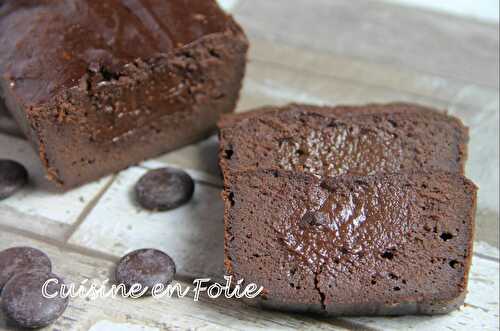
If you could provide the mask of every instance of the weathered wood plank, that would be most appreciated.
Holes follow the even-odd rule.
[[[357,84],[367,87],[377,87],[397,91],[411,95],[425,97],[430,100],[441,101],[446,104],[451,103],[470,112],[475,112],[477,108],[482,106],[490,100],[498,97],[498,88],[479,86],[470,83],[443,77],[434,74],[417,72],[395,66],[391,64],[380,64],[360,59],[341,56],[331,53],[315,51],[293,46],[281,44],[258,38],[252,38],[249,58],[253,65],[259,65],[261,61],[286,71],[293,71],[316,76],[325,76],[341,82],[343,81],[349,84]]]
[[[1,201],[0,208],[0,223],[21,229],[25,229],[54,238],[64,240],[64,231],[70,230],[70,225],[78,221],[80,217],[85,211],[88,204],[104,189],[110,178],[105,178],[65,193],[53,191],[54,186],[47,181],[39,159],[29,143],[23,139],[6,135],[0,133],[0,157],[18,161],[26,167],[30,176],[30,184],[8,199]]]
[[[67,312],[55,325],[47,330],[86,330],[92,327],[99,329],[107,325],[114,328],[107,330],[134,330],[133,327],[147,327],[160,330],[181,329],[253,329],[257,328],[286,330],[291,329],[352,329],[356,327],[374,330],[393,330],[411,326],[418,330],[432,328],[437,330],[449,326],[456,330],[471,329],[495,330],[498,326],[498,266],[498,262],[475,256],[472,268],[467,305],[459,311],[446,316],[432,317],[366,318],[323,319],[312,316],[295,315],[259,310],[236,300],[201,298],[201,302],[194,302],[191,294],[186,298],[130,300],[119,298],[106,298],[90,301],[80,298],[73,300]],[[83,255],[75,247],[40,241],[3,230],[0,234],[0,250],[20,244],[36,247],[48,253],[54,263],[54,271],[65,278],[67,283],[79,284],[86,278],[101,281],[111,277],[115,263],[113,259],[94,257]],[[0,330],[16,330],[16,328],[8,327],[0,313]],[[476,250],[480,253],[491,254],[491,248],[478,245]],[[191,285],[183,281],[178,281],[183,286]]]
[[[235,10],[235,14],[250,36],[321,52],[329,52],[351,58],[357,58],[380,64],[389,64],[397,68],[407,68],[421,72],[434,74],[476,84],[498,88],[499,55],[498,51],[499,43],[498,25],[482,23],[449,15],[384,3],[380,1],[320,0],[307,1],[299,0],[242,0]]]
[[[203,295],[198,303],[193,300],[193,295],[191,292],[186,298],[171,298],[134,300],[121,298],[102,298],[95,300],[87,300],[80,298],[72,300],[64,316],[52,326],[43,330],[53,330],[77,331],[86,330],[183,330],[223,330],[246,329],[284,330],[310,329],[327,330],[345,330],[346,328],[335,325],[334,321],[322,322],[310,317],[285,314],[259,310],[248,306],[240,301],[221,298],[217,299],[210,299]],[[68,284],[80,284],[84,279],[88,279],[102,282],[106,279],[111,278],[115,264],[111,261],[83,255],[62,246],[56,246],[0,230],[0,250],[20,244],[36,247],[46,252],[52,260],[55,273],[62,276]],[[10,331],[19,329],[7,325],[4,317],[0,311],[0,330]],[[178,281],[184,288],[193,284]]]
[[[385,0],[395,3],[412,7],[418,7],[432,10],[448,14],[451,14],[471,19],[498,24],[500,11],[498,1],[485,0],[465,1],[444,1],[422,0]]]
[[[133,189],[136,182],[147,170],[139,167],[133,167],[120,173],[110,187],[102,197],[99,204],[89,213],[86,219],[70,239],[70,243],[117,256],[121,256],[135,249],[147,247],[152,247],[164,250],[176,260],[179,274],[188,277],[219,276],[223,275],[223,244],[224,240],[223,221],[223,206],[220,197],[221,186],[216,186],[208,182],[205,176],[196,172],[190,171],[196,182],[194,198],[187,204],[174,210],[165,212],[149,212],[138,206],[133,196]]]

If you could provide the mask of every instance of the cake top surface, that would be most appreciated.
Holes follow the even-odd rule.
[[[0,74],[6,88],[12,89],[21,102],[32,105],[46,102],[63,89],[77,86],[81,78],[89,71],[102,71],[103,75],[111,75],[122,66],[138,58],[147,59],[161,53],[168,53],[207,35],[226,31],[233,20],[223,12],[213,0],[198,1],[194,0],[177,0],[173,1],[155,0],[76,0],[72,1],[54,0],[7,0],[0,3]]]
[[[368,175],[381,172],[394,173],[406,169],[434,169],[462,173],[466,157],[467,130],[458,119],[428,108],[410,104],[396,104],[358,106],[320,107],[304,105],[291,105],[281,108],[266,108],[251,112],[227,116],[218,123],[221,130],[221,169],[239,170],[247,168],[275,168],[332,176],[347,174]]]
[[[446,118],[456,120],[456,119],[445,114],[445,113],[432,108],[413,103],[399,102],[391,103],[375,103],[363,105],[348,105],[326,106],[292,103],[282,106],[268,106],[249,111],[224,115],[217,125],[222,129],[247,125],[251,121],[275,118],[282,120],[296,120],[304,116],[321,116],[331,118],[344,118],[355,117],[363,115],[418,114],[424,116],[434,116],[441,119]]]

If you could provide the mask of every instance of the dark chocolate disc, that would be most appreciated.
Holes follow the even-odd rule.
[[[48,256],[40,250],[29,247],[13,247],[0,252],[0,292],[10,278],[17,274],[33,271],[51,272],[51,262]]]
[[[47,326],[56,321],[64,312],[68,305],[69,299],[62,297],[60,292],[61,286],[64,282],[61,278],[51,273],[36,271],[21,273],[14,276],[7,282],[2,292],[2,308],[8,318],[20,326],[27,328],[39,328]],[[44,297],[43,287],[47,281],[46,292]],[[55,297],[48,297],[53,294]]]
[[[135,187],[136,198],[138,203],[145,209],[163,211],[174,209],[182,205],[190,200],[194,192],[194,182],[190,176],[184,171],[172,168],[162,168],[160,169],[152,170],[145,174],[137,183]]]
[[[148,288],[147,294],[151,294],[153,287],[157,284],[161,284],[165,286],[172,282],[176,272],[175,262],[168,255],[161,251],[153,249],[141,249],[128,254],[121,259],[116,269],[115,276],[117,284],[124,284],[129,289],[135,284],[140,284],[142,289]]]
[[[12,195],[21,188],[28,182],[28,173],[24,166],[19,163],[15,161],[0,159],[0,200],[6,199]]]

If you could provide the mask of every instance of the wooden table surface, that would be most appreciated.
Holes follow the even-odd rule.
[[[126,300],[122,298],[90,300],[74,299],[63,317],[47,330],[135,331],[172,330],[278,329],[379,330],[404,329],[427,330],[499,330],[499,75],[499,25],[372,0],[226,0],[230,10],[244,27],[251,40],[250,59],[238,111],[269,104],[283,104],[293,101],[317,104],[360,104],[373,102],[409,101],[437,107],[461,118],[471,128],[467,176],[480,186],[475,247],[467,303],[461,310],[445,316],[432,317],[412,316],[388,318],[344,318],[330,319],[258,310],[236,300],[203,298],[197,303],[191,298]],[[0,203],[0,250],[16,245],[30,245],[44,250],[52,258],[55,272],[71,283],[79,284],[84,278],[102,280],[111,277],[113,267],[120,256],[134,249],[148,247],[162,248],[173,257],[178,267],[177,283],[188,285],[196,277],[212,277],[219,280],[223,273],[223,242],[222,203],[219,197],[221,186],[217,165],[217,141],[215,137],[100,180],[64,194],[50,193],[36,155],[9,118],[0,115],[0,157],[20,160],[29,170],[33,179],[30,187]],[[167,213],[148,213],[137,207],[130,197],[132,185],[146,170],[167,164],[189,169],[197,183],[195,197],[189,205]],[[0,330],[16,330],[0,313]]]

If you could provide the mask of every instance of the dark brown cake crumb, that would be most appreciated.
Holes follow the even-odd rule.
[[[471,260],[476,196],[476,186],[461,175],[443,172],[425,173],[391,174],[371,176],[341,176],[321,179],[309,174],[277,170],[256,170],[233,173],[227,178],[225,191],[226,265],[230,275],[264,286],[266,295],[261,303],[266,307],[296,311],[307,311],[335,315],[371,315],[438,314],[449,312],[463,304]]]
[[[264,108],[253,111],[225,116],[219,123],[220,133],[220,164],[225,176],[233,171],[258,168],[291,170],[310,173],[322,176],[334,176],[346,174],[367,175],[378,173],[392,173],[417,170],[425,171],[440,170],[463,174],[467,153],[468,130],[458,119],[429,108],[413,104],[396,103],[383,105],[320,107],[294,104],[279,108]]]

